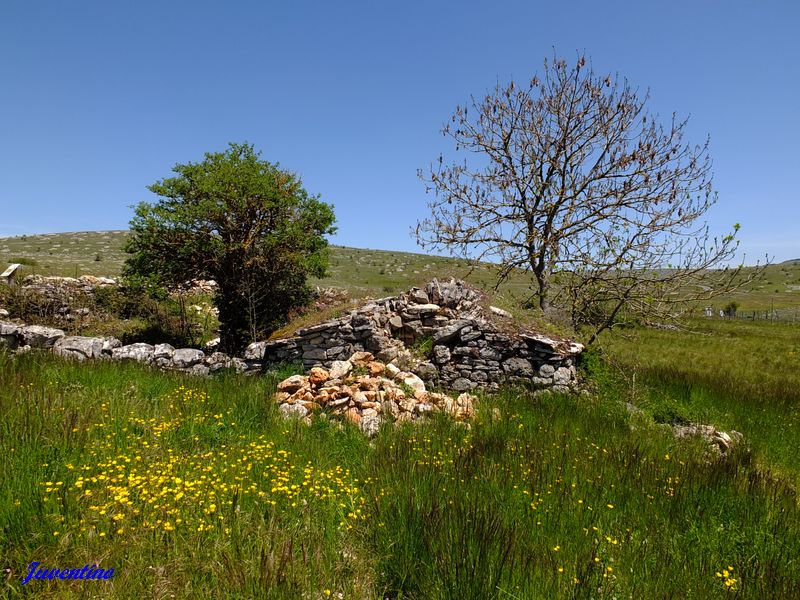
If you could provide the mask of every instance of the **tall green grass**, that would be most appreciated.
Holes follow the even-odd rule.
[[[320,418],[311,426],[280,420],[271,399],[277,377],[192,379],[124,364],[77,364],[38,354],[13,358],[0,354],[0,481],[0,565],[8,572],[0,594],[6,597],[223,598],[436,598],[787,598],[800,596],[800,513],[795,492],[782,478],[756,467],[746,449],[723,461],[709,455],[701,441],[680,442],[646,418],[625,410],[626,383],[594,359],[588,366],[598,383],[594,397],[531,397],[524,389],[509,389],[481,401],[477,419],[468,426],[442,417],[414,427],[385,426],[371,442],[353,427]],[[129,474],[138,454],[154,471],[172,456],[176,476],[192,477],[192,461],[202,454],[212,475],[228,489],[215,514],[224,517],[203,532],[179,525],[171,530],[145,527],[146,499],[132,494],[132,508],[142,508],[119,535],[90,510],[103,483],[75,487],[82,468],[104,461]],[[80,567],[93,561],[117,570],[109,582],[36,581],[20,586],[29,561],[49,566]],[[332,501],[303,491],[295,497],[276,489],[274,467],[286,472],[286,485],[330,485]],[[187,519],[196,518],[204,496],[178,502],[174,490],[164,495]],[[252,445],[268,446],[261,459],[245,465],[239,460]],[[80,531],[92,523],[94,534]],[[85,498],[87,486],[96,496]]]
[[[706,320],[693,322],[691,331],[671,331],[643,329],[606,336],[601,343],[618,370],[632,401],[651,413],[661,411],[667,403],[673,412],[684,418],[714,424],[723,429],[734,429],[743,433],[753,446],[759,461],[773,469],[779,469],[800,484],[800,324]]]

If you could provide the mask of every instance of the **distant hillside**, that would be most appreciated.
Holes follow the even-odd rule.
[[[454,277],[467,278],[477,285],[488,285],[491,280],[491,269],[487,264],[469,275],[469,268],[465,261],[452,258],[438,257],[422,254],[332,246],[329,276],[314,283],[324,287],[346,288],[354,297],[386,295],[428,281],[434,277]],[[128,231],[100,231],[28,235],[0,239],[0,268],[13,261],[24,265],[23,275],[32,273],[75,277],[86,274],[115,277],[120,274],[126,255],[122,250]],[[520,278],[505,288],[524,292],[526,287],[524,278]]]
[[[493,266],[486,264],[471,270],[464,260],[411,253],[332,246],[329,277],[315,282],[319,286],[345,288],[353,297],[382,296],[401,291],[436,277],[456,277],[463,278],[488,291],[493,283]],[[13,261],[24,264],[23,274],[35,273],[49,275],[77,276],[88,274],[113,277],[119,275],[126,256],[122,250],[128,231],[100,231],[45,234],[0,238],[0,268]],[[800,258],[769,266],[765,271],[764,277],[744,290],[728,297],[716,299],[715,304],[720,307],[734,299],[743,309],[800,308]],[[519,301],[527,296],[527,275],[520,272],[496,294],[497,304],[512,310],[519,307]]]

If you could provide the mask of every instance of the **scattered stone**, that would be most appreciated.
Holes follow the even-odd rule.
[[[280,391],[286,392],[291,394],[309,385],[309,377],[300,375],[293,375],[278,384],[277,389]]]
[[[493,314],[500,317],[508,319],[513,319],[513,315],[509,312],[503,309],[494,306],[490,306],[489,311]]]
[[[301,419],[307,415],[309,411],[301,404],[283,404],[279,406],[279,410],[283,417],[287,419]]]
[[[716,429],[713,425],[707,425],[696,423],[690,423],[686,424],[677,424],[672,427],[673,435],[679,439],[694,436],[698,436],[704,438],[709,444],[709,449],[714,453],[720,456],[725,457],[729,454],[736,444],[740,444],[744,439],[741,433],[733,430],[730,433]]]
[[[353,354],[349,359],[350,363],[356,366],[366,367],[369,363],[375,360],[374,354],[364,351],[360,351]]]
[[[422,379],[418,376],[412,373],[404,373],[399,374],[402,378],[402,382],[406,385],[410,387],[416,392],[425,392],[426,390],[425,385]]]
[[[335,380],[339,380],[343,379],[349,375],[353,368],[353,364],[349,361],[333,361],[330,368],[329,373],[330,378]]]
[[[322,368],[318,367],[313,367],[309,372],[309,380],[312,385],[317,386],[327,381],[330,377],[329,372]]]
[[[386,364],[386,372],[390,378],[395,378],[403,371],[393,363]]]
[[[377,361],[372,361],[367,364],[367,368],[370,375],[374,377],[381,375],[385,371],[386,367],[384,364]]]

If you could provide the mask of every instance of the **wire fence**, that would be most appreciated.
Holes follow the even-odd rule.
[[[755,321],[764,321],[786,323],[800,323],[800,306],[795,307],[760,309],[737,309],[732,312],[729,310],[706,308],[703,314],[704,317],[710,319],[729,319]]]
[[[787,309],[777,309],[755,310],[748,311],[746,310],[737,310],[735,318],[743,320],[761,321],[784,322],[800,323],[800,308],[789,308]]]

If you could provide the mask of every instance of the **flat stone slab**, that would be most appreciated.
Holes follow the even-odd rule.
[[[151,362],[154,355],[154,348],[152,345],[144,343],[135,343],[125,346],[112,349],[112,358],[116,360],[134,360],[138,362]]]
[[[30,325],[22,328],[21,332],[23,339],[23,345],[28,345],[34,348],[52,348],[57,341],[65,336],[65,331],[58,329],[35,325]]]
[[[201,350],[189,348],[182,348],[174,351],[172,359],[173,366],[177,368],[188,368],[204,362],[205,355]]]
[[[103,349],[105,339],[97,337],[71,336],[67,336],[56,341],[52,349],[56,355],[76,359],[81,361],[91,359],[97,359],[102,357]]]
[[[410,304],[405,308],[405,312],[412,315],[437,314],[443,308],[436,304]]]

